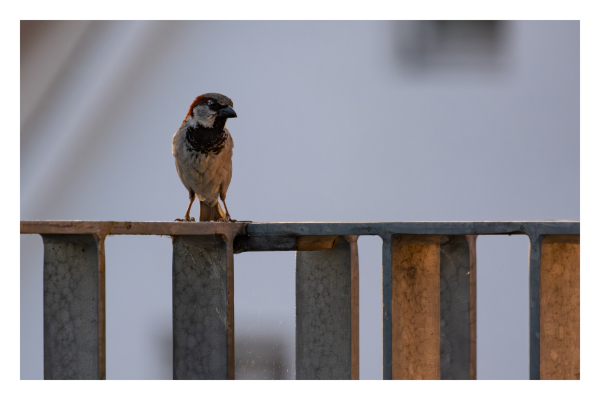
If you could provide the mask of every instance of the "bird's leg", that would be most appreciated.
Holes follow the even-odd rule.
[[[232,220],[229,213],[224,199],[221,199],[223,203],[226,212],[226,216],[225,219],[222,218],[217,221],[221,222],[237,222],[237,220]]]
[[[195,221],[195,218],[194,217],[190,217],[190,211],[193,203],[195,199],[195,196],[190,198],[190,203],[189,205],[186,213],[184,219],[177,219],[174,221],[179,222],[185,222],[183,221],[191,222]]]

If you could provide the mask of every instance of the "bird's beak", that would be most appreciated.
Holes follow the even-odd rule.
[[[231,106],[227,106],[227,107],[218,111],[218,116],[226,118],[236,118],[237,116],[236,112],[234,110]]]

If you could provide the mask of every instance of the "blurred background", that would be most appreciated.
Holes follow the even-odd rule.
[[[234,219],[260,222],[311,221],[329,222],[507,220],[580,220],[580,73],[580,26],[578,21],[176,21],[21,21],[21,63],[20,220],[111,220],[172,221],[183,216],[188,204],[187,193],[176,173],[170,141],[196,95],[216,91],[232,98],[238,118],[227,123],[235,142],[232,180],[226,201]],[[106,247],[107,379],[172,379],[171,288],[171,245],[169,237],[108,237]],[[235,257],[236,379],[294,379],[295,253],[244,253]],[[478,379],[528,379],[528,239],[523,236],[478,237]],[[20,297],[21,379],[43,379],[42,237],[22,234]],[[373,237],[359,238],[360,276],[360,379],[382,379],[381,239]]]

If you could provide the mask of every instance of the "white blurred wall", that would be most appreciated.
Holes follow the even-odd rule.
[[[57,21],[21,23],[21,220],[130,220],[171,221],[183,215],[188,204],[187,193],[177,177],[171,152],[171,138],[197,94],[216,91],[231,97],[239,117],[227,123],[235,142],[232,180],[227,199],[232,216],[238,220],[269,221],[559,220],[579,220],[579,21],[509,22],[502,24],[501,35],[491,57],[462,56],[450,46],[436,57],[436,41],[426,47],[435,54],[411,63],[409,48],[420,25],[416,22],[249,22],[148,22]],[[114,237],[107,240],[107,378],[112,379],[170,379],[171,245],[168,238]],[[479,378],[527,379],[527,285],[522,283],[527,243],[515,238],[485,238],[478,246],[482,280],[479,287]],[[280,377],[293,380],[294,288],[293,255],[261,254],[236,256],[236,334],[241,343],[276,336],[286,368]],[[42,247],[40,237],[21,236],[21,379],[42,379]],[[361,378],[381,379],[381,249],[376,240],[361,239],[361,356]]]

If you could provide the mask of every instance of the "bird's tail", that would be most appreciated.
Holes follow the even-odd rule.
[[[216,205],[212,207],[200,200],[200,221],[216,221],[221,218],[225,218],[225,213],[220,206],[219,202],[217,201]]]

